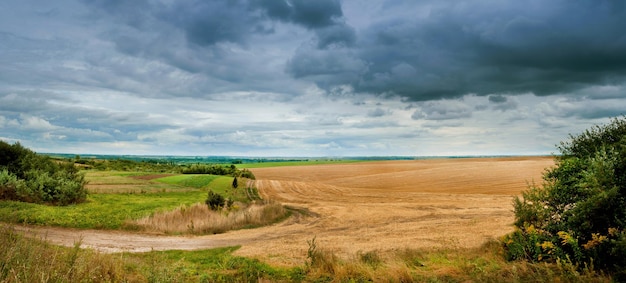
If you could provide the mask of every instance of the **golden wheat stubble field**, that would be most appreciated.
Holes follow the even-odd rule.
[[[256,184],[262,197],[278,201],[289,206],[308,209],[312,215],[308,217],[296,217],[284,222],[255,231],[237,231],[223,235],[237,238],[249,233],[258,235],[257,241],[250,241],[242,246],[237,254],[259,257],[274,263],[297,264],[306,256],[307,242],[315,236],[318,248],[330,250],[341,256],[353,256],[360,252],[376,250],[382,253],[395,249],[437,247],[441,246],[474,247],[512,231],[513,214],[512,199],[528,187],[529,182],[541,183],[543,170],[554,165],[553,157],[511,157],[504,158],[433,159],[429,160],[369,162],[348,164],[266,168],[252,169],[257,178]]]

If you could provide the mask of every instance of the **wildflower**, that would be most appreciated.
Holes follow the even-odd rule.
[[[593,248],[608,240],[607,236],[601,235],[598,233],[592,233],[592,239],[590,240],[585,244],[582,246],[587,250],[591,249]]]
[[[545,241],[541,244],[541,248],[546,252],[549,254],[553,254],[552,253],[555,248],[554,244],[551,242],[549,241]]]

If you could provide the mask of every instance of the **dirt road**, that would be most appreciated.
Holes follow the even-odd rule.
[[[234,231],[223,234],[202,236],[160,236],[118,231],[76,230],[53,228],[17,227],[29,234],[42,235],[51,242],[70,246],[80,239],[83,246],[109,252],[178,249],[199,249],[235,245],[242,245],[236,254],[260,258],[274,264],[294,265],[303,263],[308,248],[307,241],[315,237],[320,248],[329,249],[341,256],[353,256],[358,252],[376,250],[383,252],[397,249],[455,245],[461,247],[479,246],[488,239],[501,236],[511,231],[513,222],[512,197],[526,189],[529,182],[541,183],[541,175],[545,168],[553,165],[553,159],[548,157],[518,157],[514,158],[445,159],[409,161],[366,162],[350,164],[264,168],[252,170],[257,178],[256,184],[262,197],[275,200],[294,208],[310,212],[308,216],[301,215],[271,226],[254,229]]]

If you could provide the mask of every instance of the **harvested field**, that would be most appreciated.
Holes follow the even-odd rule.
[[[382,253],[396,249],[437,247],[442,246],[477,247],[489,239],[499,237],[513,230],[512,197],[526,189],[528,182],[540,182],[544,169],[554,165],[552,157],[516,157],[510,158],[434,159],[430,160],[369,162],[360,163],[250,169],[257,178],[256,184],[262,197],[280,202],[298,210],[311,212],[298,215],[275,225],[255,229],[232,231],[225,234],[187,237],[172,237],[141,235],[122,236],[125,232],[86,231],[65,233],[59,229],[48,231],[47,238],[54,242],[57,235],[61,235],[56,242],[68,244],[74,238],[81,236],[83,245],[109,251],[122,250],[137,251],[171,249],[194,249],[231,245],[243,245],[236,254],[257,257],[274,264],[294,265],[303,264],[306,257],[307,241],[316,236],[318,247],[332,251],[341,256],[349,257],[361,252],[376,250]],[[110,238],[118,241],[101,241]]]
[[[336,165],[326,165],[251,169],[258,180],[256,184],[262,197],[275,200],[290,206],[305,208],[319,216],[281,224],[272,229],[295,227],[289,234],[283,236],[275,235],[276,239],[244,246],[238,253],[252,256],[265,255],[267,260],[283,258],[287,262],[294,254],[303,257],[306,250],[306,240],[316,236],[320,246],[348,256],[363,251],[429,247],[447,245],[455,245],[461,247],[477,247],[490,238],[496,238],[513,230],[512,197],[526,189],[529,182],[541,183],[543,171],[554,164],[552,157],[516,157],[504,158],[434,159],[430,160],[370,162]]]

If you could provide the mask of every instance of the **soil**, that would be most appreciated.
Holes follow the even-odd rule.
[[[309,241],[315,237],[318,248],[332,251],[342,257],[353,257],[359,252],[378,251],[382,253],[405,248],[460,247],[475,247],[512,231],[513,213],[512,200],[533,182],[541,184],[543,170],[555,164],[552,157],[514,157],[500,158],[435,159],[427,160],[366,162],[360,163],[250,169],[257,178],[256,185],[262,198],[280,202],[296,211],[304,211],[280,223],[260,228],[234,231],[216,235],[194,236],[162,236],[123,231],[79,230],[58,228],[21,226],[15,227],[27,234],[40,236],[54,243],[71,246],[79,240],[83,246],[106,252],[165,250],[171,249],[188,250],[240,245],[237,255],[254,257],[273,264],[284,265],[301,265],[305,260]]]

